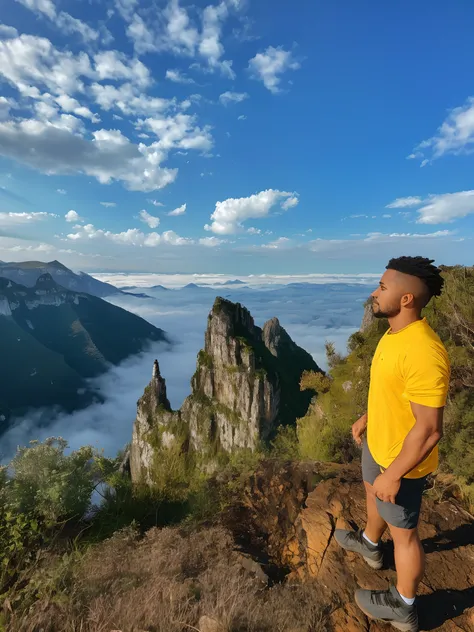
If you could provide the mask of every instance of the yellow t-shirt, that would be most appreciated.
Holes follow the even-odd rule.
[[[416,422],[409,401],[427,406],[436,408],[445,406],[449,383],[450,367],[448,356],[443,344],[424,317],[393,334],[390,328],[380,340],[372,360],[368,404],[368,415],[367,438],[370,451],[375,461],[384,468],[388,467],[400,453],[405,438]],[[419,478],[432,472],[438,467],[438,447],[436,446],[421,464],[405,475],[405,478]]]

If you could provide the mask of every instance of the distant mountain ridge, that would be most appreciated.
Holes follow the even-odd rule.
[[[28,409],[57,405],[69,411],[85,406],[97,398],[85,379],[97,376],[126,358],[143,350],[149,341],[167,341],[165,333],[141,318],[98,297],[82,292],[76,292],[60,286],[48,273],[38,276],[34,287],[27,287],[0,276],[0,347],[3,351],[0,366],[0,431],[10,417],[24,414]]]
[[[58,261],[55,260],[50,262],[31,261],[21,262],[0,262],[0,276],[8,279],[27,287],[34,287],[39,277],[44,274],[48,273],[60,285],[69,290],[80,292],[84,292],[101,298],[107,296],[124,293],[119,289],[112,285],[98,280],[91,276],[83,272],[75,273]]]

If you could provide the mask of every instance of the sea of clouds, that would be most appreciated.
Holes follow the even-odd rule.
[[[345,353],[348,336],[359,328],[363,313],[363,304],[377,283],[370,277],[343,279],[337,277],[300,280],[256,277],[252,280],[242,277],[246,285],[222,285],[232,279],[213,276],[205,279],[189,278],[189,275],[173,275],[173,279],[164,275],[133,275],[95,275],[120,287],[127,287],[127,291],[145,293],[149,298],[123,295],[109,297],[109,301],[138,315],[166,331],[173,342],[172,348],[158,342],[139,355],[130,358],[92,382],[100,390],[106,401],[71,414],[63,414],[52,411],[35,411],[23,418],[16,420],[13,427],[2,437],[0,452],[2,461],[10,459],[18,445],[25,445],[32,439],[42,440],[52,436],[61,436],[68,440],[71,450],[90,443],[112,457],[131,440],[132,426],[136,411],[136,403],[150,379],[154,358],[159,360],[162,375],[166,380],[169,398],[173,408],[179,408],[185,398],[190,392],[190,379],[195,370],[197,353],[203,346],[208,314],[217,295],[241,303],[249,309],[257,325],[262,326],[266,320],[276,316],[296,343],[311,353],[320,367],[326,370],[325,341],[334,341],[337,351]],[[170,289],[151,289],[143,283],[145,277],[149,284],[161,284]],[[183,287],[189,280],[202,285],[198,287]]]

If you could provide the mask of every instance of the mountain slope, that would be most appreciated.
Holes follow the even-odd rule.
[[[109,367],[142,350],[148,341],[167,341],[164,332],[141,318],[94,296],[67,290],[57,284],[49,273],[38,277],[35,287],[29,288],[0,277],[0,345],[2,356],[8,360],[1,363],[0,376],[0,415],[6,419],[14,415],[20,415],[30,408],[58,405],[70,411],[92,401],[92,393],[85,380],[105,372]]]
[[[0,276],[11,280],[27,287],[33,287],[41,275],[49,273],[58,284],[69,290],[80,292],[84,292],[99,297],[103,297],[115,294],[122,294],[121,290],[110,284],[102,282],[83,272],[76,274],[57,260],[49,262],[30,261],[17,263],[16,262],[8,263],[0,262]]]
[[[11,414],[25,412],[29,405],[36,407],[48,407],[60,404],[69,411],[92,402],[91,392],[85,392],[86,384],[81,375],[68,365],[61,355],[47,348],[19,325],[10,317],[0,316],[0,343],[3,357],[9,360],[0,362],[0,433]]]

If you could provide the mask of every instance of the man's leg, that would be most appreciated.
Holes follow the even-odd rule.
[[[365,481],[364,482],[366,493],[367,517],[366,526],[364,532],[367,538],[375,544],[378,544],[387,527],[387,523],[380,515],[377,508],[376,497],[372,485]]]
[[[356,591],[355,596],[356,604],[370,617],[391,622],[394,627],[405,632],[419,632],[417,610],[415,598],[418,585],[424,573],[424,553],[418,535],[417,528],[425,479],[402,479],[401,486],[396,498],[396,503],[383,502],[376,498],[376,504],[379,514],[388,523],[394,544],[395,556],[395,563],[397,571],[397,587],[393,586],[386,591],[360,589]]]
[[[364,480],[364,484],[366,492],[367,520],[365,530],[351,531],[343,529],[336,529],[334,535],[335,539],[344,549],[361,554],[367,563],[373,568],[379,570],[383,567],[383,551],[379,543],[382,535],[387,527],[387,523],[379,514],[376,503],[376,498],[371,484]]]
[[[411,599],[416,596],[418,586],[424,574],[425,564],[425,555],[419,537],[417,528],[411,529],[407,529],[396,527],[390,525],[389,528],[394,544],[395,563],[397,574],[397,591],[404,597]]]

